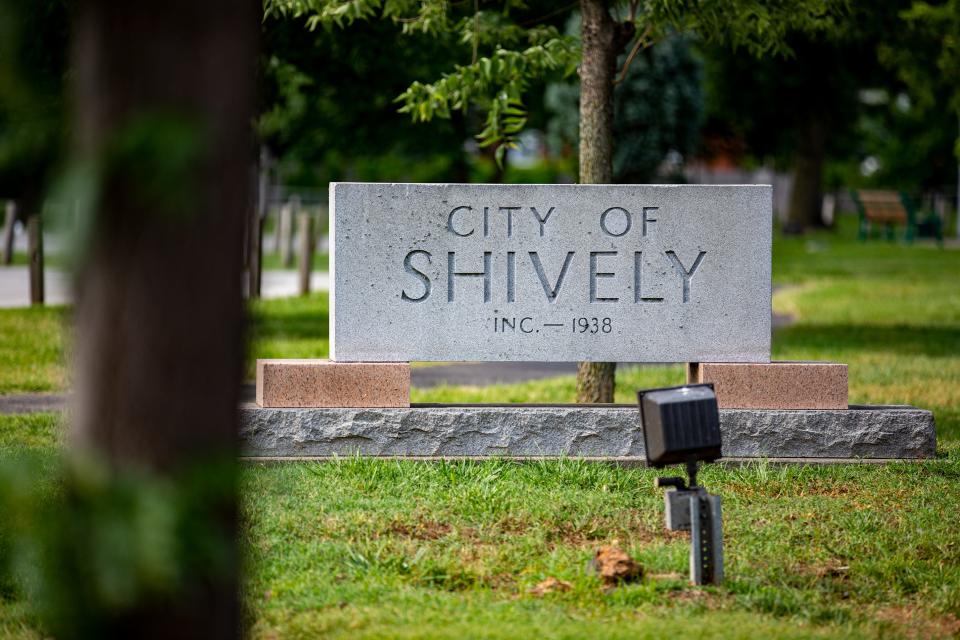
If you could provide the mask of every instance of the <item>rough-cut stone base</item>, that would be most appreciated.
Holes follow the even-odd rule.
[[[639,412],[635,406],[611,405],[590,406],[582,405],[537,406],[533,405],[417,405],[404,409],[273,409],[244,404],[242,408],[242,455],[249,457],[320,457],[353,455],[415,457],[523,457],[568,456],[616,459],[644,458],[644,447]],[[851,406],[849,410],[720,410],[724,458],[750,458],[911,459],[934,456],[936,444],[933,413],[908,406]]]

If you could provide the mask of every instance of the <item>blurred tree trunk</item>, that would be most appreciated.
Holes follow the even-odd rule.
[[[608,184],[612,182],[613,134],[613,95],[617,58],[634,34],[633,23],[618,23],[610,16],[605,0],[580,0],[582,18],[581,29],[582,59],[580,69],[579,180],[580,184]],[[578,367],[577,382],[577,402],[586,403],[613,402],[616,363],[601,363],[581,362]]]
[[[192,470],[211,468],[210,460],[235,460],[239,391],[243,362],[242,245],[246,215],[250,208],[249,169],[252,158],[251,125],[261,7],[254,0],[145,0],[141,2],[79,0],[74,22],[75,143],[81,157],[101,168],[87,256],[78,273],[75,405],[72,421],[72,453],[103,464],[111,478],[135,471],[176,482]],[[227,557],[226,567],[179,566],[185,577],[180,592],[106,613],[107,636],[175,638],[237,637],[240,633],[235,478],[201,476],[188,489],[208,498],[191,522],[181,546],[213,544]],[[73,588],[79,592],[93,587],[80,581]],[[196,531],[212,537],[199,541]]]
[[[827,126],[823,119],[815,113],[810,113],[799,129],[800,136],[796,153],[793,174],[793,182],[788,207],[787,220],[784,226],[784,233],[802,234],[806,228],[823,226],[822,213],[823,191],[822,193],[823,169],[826,156]]]

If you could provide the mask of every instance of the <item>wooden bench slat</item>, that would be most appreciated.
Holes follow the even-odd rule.
[[[863,206],[865,218],[870,221],[888,223],[908,223],[908,213],[901,200],[900,196],[897,192],[860,190],[858,195]]]

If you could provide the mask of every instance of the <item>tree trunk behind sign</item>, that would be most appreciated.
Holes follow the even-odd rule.
[[[72,454],[101,466],[110,483],[134,477],[176,488],[163,507],[176,510],[178,502],[192,501],[193,511],[180,516],[185,529],[174,538],[187,553],[175,591],[145,596],[101,612],[96,633],[102,637],[217,638],[239,636],[236,485],[232,462],[236,455],[239,389],[242,372],[242,242],[250,195],[251,132],[260,8],[254,0],[145,0],[137,2],[81,0],[75,9],[74,60],[76,148],[81,158],[99,168],[98,198],[93,211],[91,242],[78,275],[76,359],[76,405],[72,419]],[[71,587],[80,599],[96,589],[93,580],[81,574]],[[190,561],[206,554],[224,559],[220,567]],[[89,541],[78,538],[78,555]],[[66,636],[85,633],[67,627]]]
[[[612,182],[613,130],[613,94],[617,57],[633,34],[633,25],[614,21],[603,0],[581,0],[582,21],[581,25],[582,55],[580,70],[580,109],[579,180],[581,184],[608,184]],[[616,363],[601,363],[581,362],[578,367],[577,384],[577,402],[586,403],[613,402]]]
[[[806,228],[823,226],[822,215],[822,176],[826,153],[826,124],[813,112],[801,126],[793,173],[793,182],[788,207],[788,214],[784,230],[788,233],[802,233]]]

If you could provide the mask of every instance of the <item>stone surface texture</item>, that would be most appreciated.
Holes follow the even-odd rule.
[[[772,190],[766,185],[500,185],[333,183],[331,187],[331,359],[339,361],[494,361],[769,362],[770,352]]]
[[[795,362],[773,362],[765,364],[747,363],[689,363],[687,367],[687,381],[693,383],[714,383],[718,403],[721,408],[773,409],[846,409],[848,405],[848,373],[846,364],[823,362]]]
[[[256,371],[256,403],[262,407],[318,408],[327,407],[410,407],[410,367],[408,363],[336,363],[326,360],[280,359],[258,359]]]
[[[517,457],[566,456],[635,459],[644,457],[644,443],[638,408],[631,406],[607,405],[595,406],[573,405],[545,406],[419,405],[404,409],[268,409],[246,404],[242,409],[242,455],[250,457],[320,457],[354,455],[420,457],[475,457],[494,456]],[[720,410],[724,458],[829,458],[902,459],[932,457],[936,444],[933,413],[908,406],[853,406],[848,410]]]

